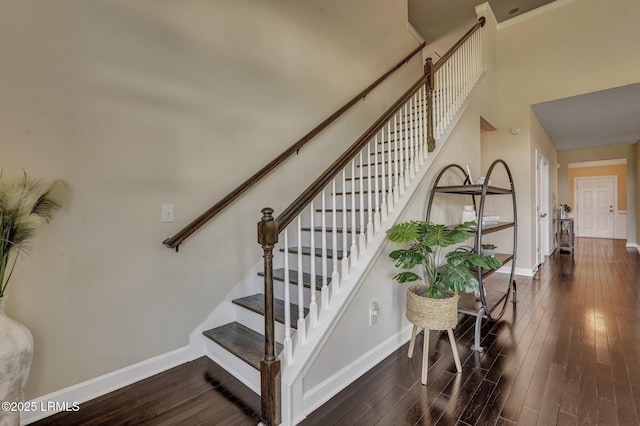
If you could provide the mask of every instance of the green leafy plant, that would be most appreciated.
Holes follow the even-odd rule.
[[[395,225],[386,232],[390,241],[398,243],[409,243],[409,247],[392,251],[389,255],[397,267],[408,270],[421,266],[424,274],[424,281],[427,286],[426,296],[432,298],[445,298],[461,292],[471,292],[478,287],[479,283],[470,269],[479,266],[486,269],[494,269],[501,266],[502,262],[498,259],[477,254],[471,251],[463,250],[450,251],[444,255],[445,265],[440,265],[442,248],[461,243],[475,235],[476,222],[467,222],[451,227],[424,221],[410,221]],[[394,279],[401,283],[413,282],[423,280],[421,276],[412,271],[406,271],[396,275]]]
[[[572,211],[572,207],[569,205],[565,203],[566,204],[562,204],[561,207],[564,211],[566,213],[571,213]]]
[[[484,243],[486,244],[482,244],[482,248],[485,249],[493,249],[497,248],[497,246],[493,244],[489,243]]]
[[[3,297],[9,282],[19,255],[26,252],[26,244],[35,234],[38,225],[49,222],[53,218],[54,212],[60,208],[60,203],[52,196],[52,189],[61,181],[57,181],[44,191],[41,180],[30,180],[25,172],[23,178],[15,181],[5,181],[0,172],[0,297]]]

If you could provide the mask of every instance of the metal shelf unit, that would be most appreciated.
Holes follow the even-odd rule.
[[[452,164],[445,167],[437,176],[431,191],[425,220],[430,220],[434,197],[438,194],[458,194],[472,196],[478,217],[476,233],[474,240],[474,249],[477,253],[481,253],[482,237],[487,234],[511,229],[513,233],[513,248],[511,253],[496,253],[496,257],[500,259],[504,265],[511,262],[511,269],[509,279],[506,286],[493,283],[485,284],[484,279],[495,271],[493,270],[485,270],[477,267],[475,273],[480,284],[478,297],[473,293],[464,293],[460,295],[458,312],[476,317],[474,344],[471,349],[478,352],[482,352],[481,339],[481,331],[482,319],[496,320],[502,317],[506,309],[510,295],[512,295],[512,303],[516,303],[516,283],[514,278],[515,270],[517,243],[517,220],[516,197],[512,175],[508,166],[503,160],[497,159],[490,165],[483,184],[473,184],[468,174],[460,165]],[[489,225],[483,225],[483,214],[486,196],[511,195],[513,210],[513,221]],[[497,187],[489,185],[491,175],[497,165],[503,167],[509,179],[509,188]],[[464,176],[462,185],[446,186],[439,186],[440,179],[448,172],[455,172],[457,169]]]

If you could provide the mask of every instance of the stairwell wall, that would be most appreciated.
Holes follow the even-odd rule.
[[[407,1],[370,0],[313,2],[281,1],[205,2],[194,0],[171,2],[113,0],[38,2],[7,0],[0,7],[0,127],[2,131],[0,154],[3,177],[20,175],[22,167],[33,177],[62,178],[69,184],[69,197],[53,223],[43,228],[32,247],[32,259],[21,259],[14,276],[8,313],[28,326],[34,334],[35,352],[26,398],[32,398],[90,379],[187,345],[190,333],[261,257],[254,232],[262,207],[269,205],[279,213],[423,73],[419,55],[269,178],[186,242],[177,255],[160,243],[273,158],[412,50],[418,44],[407,31]],[[175,204],[174,224],[160,223],[161,204]]]

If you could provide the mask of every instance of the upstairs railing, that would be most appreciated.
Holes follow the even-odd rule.
[[[280,413],[278,398],[280,362],[275,351],[274,328],[274,247],[281,241],[283,276],[284,322],[283,361],[286,366],[295,362],[296,350],[304,346],[307,339],[307,327],[315,328],[323,312],[330,306],[333,295],[340,292],[341,283],[349,274],[373,237],[382,230],[382,224],[398,202],[442,136],[483,72],[481,28],[486,21],[482,18],[434,65],[429,57],[425,65],[425,75],[410,87],[389,109],[289,206],[275,219],[271,208],[262,209],[263,216],[258,225],[258,241],[264,252],[265,336],[265,355],[261,363],[263,424],[277,424]],[[304,287],[305,275],[311,290],[306,304]],[[298,318],[291,318],[291,302],[297,305]],[[320,289],[320,301],[315,297],[317,285]],[[303,260],[303,254],[311,255],[311,260]],[[305,318],[305,307],[308,306],[308,324]],[[290,290],[291,284],[297,284],[295,292]],[[298,329],[294,337],[292,328]],[[293,278],[290,271],[297,271]]]
[[[293,154],[297,152],[305,145],[359,101],[364,99],[368,94],[423,49],[426,44],[423,43],[385,73],[379,78],[355,96],[334,113],[318,125],[299,140],[237,187],[223,198],[173,236],[164,240],[163,244],[178,251],[180,245],[186,239],[238,198],[245,192],[267,175]]]

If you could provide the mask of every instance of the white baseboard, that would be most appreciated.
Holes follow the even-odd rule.
[[[410,340],[412,325],[393,335],[377,346],[328,378],[313,388],[305,392],[303,407],[304,405],[305,416],[311,413],[368,371],[408,341]]]
[[[29,407],[39,408],[34,411],[23,411],[21,415],[21,425],[26,425],[63,411],[65,406],[71,408],[75,405],[83,403],[159,373],[189,361],[190,357],[189,345],[164,354],[159,355],[132,365],[36,398],[28,402]]]
[[[627,242],[626,245],[627,248],[635,248],[640,254],[640,245],[636,243],[631,243]]]
[[[529,277],[533,277],[535,273],[536,272],[530,269],[516,267],[514,273],[516,275],[524,276]],[[506,274],[510,274],[511,272],[511,266],[503,266],[496,271],[497,273]]]

